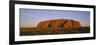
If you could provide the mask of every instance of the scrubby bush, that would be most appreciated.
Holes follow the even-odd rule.
[[[88,27],[82,27],[79,29],[71,29],[59,28],[49,28],[45,29],[37,28],[21,28],[20,31],[20,35],[46,35],[59,34],[69,34],[82,33],[89,33],[90,32],[90,28]]]

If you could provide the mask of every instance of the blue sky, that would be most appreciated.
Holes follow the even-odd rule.
[[[18,23],[20,23],[20,27],[36,27],[37,25],[40,21],[48,20],[59,19],[63,19],[61,18],[65,19],[69,19],[76,20],[80,21],[81,25],[84,26],[90,26],[90,12],[88,11],[79,11],[65,10],[56,10],[42,9],[30,9],[20,8],[20,13],[19,11],[20,15],[19,17],[20,19],[19,18],[20,22]]]

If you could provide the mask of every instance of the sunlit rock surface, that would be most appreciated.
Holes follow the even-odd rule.
[[[55,19],[57,20],[53,20],[41,21],[37,26],[37,28],[45,29],[50,28],[59,28],[72,29],[79,29],[81,26],[79,21],[67,19]]]

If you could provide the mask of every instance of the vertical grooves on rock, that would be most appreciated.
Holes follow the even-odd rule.
[[[81,22],[72,20],[64,19],[58,19],[56,20],[51,20],[40,22],[37,26],[37,28],[41,28],[45,29],[50,28],[75,28],[76,29],[80,28],[80,23]]]

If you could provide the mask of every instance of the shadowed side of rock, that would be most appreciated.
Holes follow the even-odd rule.
[[[73,29],[79,29],[81,26],[79,21],[73,21],[72,24]]]

